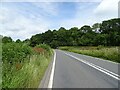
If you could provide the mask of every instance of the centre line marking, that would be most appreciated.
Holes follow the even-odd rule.
[[[83,63],[88,65],[96,69],[97,70],[98,70],[114,78],[118,80],[120,80],[120,76],[108,70],[94,64],[86,61],[83,61],[83,60],[76,57],[70,54],[68,54],[64,52],[65,54],[77,60],[82,62]]]

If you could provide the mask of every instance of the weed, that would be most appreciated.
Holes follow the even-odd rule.
[[[96,57],[101,58],[112,61],[117,62],[119,62],[120,63],[119,55],[120,57],[119,51],[119,47],[106,47],[99,45],[101,46],[94,47],[96,46],[92,47],[94,46],[87,46],[83,47],[83,46],[78,47],[80,46],[76,47],[67,47],[69,46],[64,47],[60,47],[60,49],[70,51],[71,52],[75,52],[76,53],[88,55]]]

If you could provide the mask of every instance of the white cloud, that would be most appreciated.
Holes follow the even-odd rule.
[[[79,4],[77,10],[77,11],[74,18],[68,19],[70,20],[64,20],[62,23],[61,21],[61,26],[63,26],[67,28],[73,27],[75,26],[80,27],[84,25],[88,25],[92,26],[93,24],[98,22],[99,23],[100,23],[105,20],[116,18],[118,17],[118,4],[119,0],[102,0],[101,3],[97,6],[98,7],[90,11],[88,10],[91,9],[91,5],[90,7],[88,6],[82,6],[82,8]],[[89,11],[88,13],[86,12]]]
[[[111,18],[119,17],[118,16],[118,4],[119,0],[103,0],[100,4],[94,11],[95,15],[100,17],[104,17],[108,19]]]
[[[70,19],[64,20],[65,21],[61,22],[61,26],[63,26],[67,28],[67,29],[73,27],[79,27],[80,29],[81,26],[88,25],[92,26],[92,25],[98,21],[99,20],[95,20],[97,19],[93,16],[93,9],[90,7],[92,6],[94,2],[92,3],[83,3],[85,5],[82,5],[82,3],[78,3],[75,5],[77,5],[76,14],[75,12],[75,17]]]
[[[0,9],[0,21],[5,21],[10,19],[10,17],[8,17],[8,13],[12,12],[6,8],[1,6]]]
[[[63,20],[65,21],[61,22],[61,26],[62,26],[68,29],[72,27],[78,27],[79,28],[85,25],[90,25],[91,26],[95,23],[97,23],[97,20],[93,17],[86,17],[86,19],[82,18],[78,17],[80,18],[76,17],[75,18],[67,20]]]
[[[30,4],[34,5],[39,8],[38,13],[36,9],[35,13],[33,8],[32,11],[31,8],[25,7],[21,9],[20,7],[12,8],[6,7],[0,7],[0,34],[10,36],[15,39],[19,39],[17,38],[24,39],[29,38],[33,35],[39,33],[47,31],[51,25],[55,24],[56,22],[52,23],[54,22],[47,20],[47,18],[45,18],[44,14],[52,15],[53,18],[55,14],[57,16],[59,11],[58,10],[59,6],[58,8],[57,4],[48,2],[44,3],[37,3],[37,0],[36,1],[36,3],[34,2]],[[109,19],[117,17],[118,0],[103,0],[98,6],[98,7],[92,10],[91,11],[92,4],[90,7],[86,6],[82,6],[78,5],[77,12],[75,13],[75,17],[71,18],[72,19],[67,19],[61,20],[57,22],[57,25],[59,25],[59,27],[63,26],[66,28],[70,28],[76,26],[80,28],[82,26],[86,24],[89,25],[91,25],[97,22],[100,22],[106,19]],[[45,13],[42,15],[41,12],[42,9]],[[24,12],[30,10],[29,14]],[[20,10],[23,10],[23,11],[17,11],[17,8]],[[84,2],[87,1],[89,2],[91,0],[85,0]],[[79,0],[75,0],[75,1],[79,1]],[[82,0],[80,0],[82,2],[84,1]],[[102,0],[98,0],[96,1],[100,1]],[[25,9],[27,10],[24,11],[24,8]],[[23,15],[26,14],[26,16]],[[8,0],[4,0],[6,1]],[[22,12],[24,13],[20,13]],[[39,13],[40,11],[41,13]]]
[[[28,6],[22,6],[24,7],[17,6],[13,7],[5,6],[1,6],[0,9],[0,34],[6,36],[11,36],[14,40],[19,39],[17,38],[24,40],[22,39],[30,38],[32,35],[44,32],[48,30],[50,26],[51,23],[50,22],[46,17],[46,15],[57,15],[57,4],[52,3],[48,2],[44,3],[38,3],[32,2],[34,3],[30,3],[32,7],[29,8]]]
[[[12,8],[12,9],[4,7],[1,7],[0,10],[1,13],[2,11],[2,14],[0,14],[0,34],[4,35],[5,36],[11,36],[14,40],[18,39],[18,38],[22,40],[28,38],[29,38],[33,35],[38,33],[45,32],[47,29],[48,31],[49,23],[49,22],[41,16],[41,18],[39,14],[39,18],[37,17],[33,19],[28,18],[24,16],[24,15],[17,12]],[[34,14],[33,17],[35,17]]]

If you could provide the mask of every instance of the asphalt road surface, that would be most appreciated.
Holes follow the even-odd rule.
[[[52,73],[50,78],[52,77],[51,81],[52,79],[53,81],[48,85],[52,85],[52,88],[118,88],[119,86],[118,82],[119,82],[118,68],[118,64],[116,63],[111,62],[107,61],[92,57],[84,55],[74,53],[60,50],[55,50],[56,54],[56,57],[53,59],[56,61],[52,63],[54,63],[54,67],[52,71]]]

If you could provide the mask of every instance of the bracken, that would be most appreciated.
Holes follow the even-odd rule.
[[[32,49],[34,50],[34,51],[40,54],[41,53],[45,52],[46,51],[42,48],[38,48],[36,47]]]

